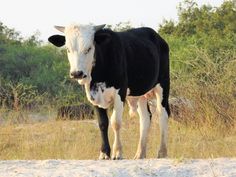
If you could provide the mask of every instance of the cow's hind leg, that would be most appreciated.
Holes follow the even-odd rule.
[[[98,120],[98,122],[101,134],[102,142],[100,153],[99,159],[101,160],[105,160],[110,159],[110,147],[108,137],[108,130],[109,120],[107,115],[107,111],[106,110],[101,108],[95,107],[97,112]]]
[[[146,147],[148,134],[150,126],[151,119],[151,115],[148,110],[147,99],[148,98],[142,97],[141,96],[138,102],[138,112],[140,119],[140,136],[138,146],[138,148],[135,156],[134,159],[141,159],[146,157]]]
[[[159,118],[160,136],[160,147],[158,153],[158,158],[162,158],[167,157],[167,143],[168,125],[168,115],[166,110],[162,105],[163,94],[163,90],[160,86],[159,84],[158,84],[155,89],[155,93],[157,101],[157,114]]]
[[[118,160],[122,159],[122,147],[120,139],[120,132],[122,119],[123,111],[123,102],[122,102],[119,94],[116,94],[114,99],[114,103],[113,112],[111,118],[111,123],[114,133],[114,142],[113,146],[112,159],[114,160]]]

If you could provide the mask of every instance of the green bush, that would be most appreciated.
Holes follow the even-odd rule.
[[[207,122],[213,125],[218,120],[222,123],[226,123],[231,125],[235,123],[236,119],[235,113],[236,105],[236,41],[236,20],[236,9],[235,4],[231,1],[225,1],[220,7],[216,8],[209,6],[198,7],[194,0],[185,0],[183,4],[179,8],[179,22],[175,23],[172,21],[165,21],[160,27],[159,31],[168,42],[170,46],[171,76],[171,95],[175,97],[184,97],[194,102],[195,108],[194,114],[186,114],[185,117],[190,117],[197,122]]]
[[[0,86],[1,90],[0,105],[12,108],[14,104],[13,91],[14,89],[27,90],[24,97],[19,97],[22,106],[20,107],[26,107],[31,98],[30,94],[34,93],[35,98],[38,97],[44,97],[52,104],[56,104],[56,102],[67,102],[69,96],[65,94],[76,95],[75,93],[82,92],[78,84],[70,81],[68,77],[68,64],[66,54],[64,50],[58,50],[54,47],[49,45],[42,45],[38,39],[37,41],[37,36],[32,36],[28,39],[23,40],[19,35],[21,35],[13,29],[9,29],[0,22],[0,73],[1,81]],[[77,94],[74,98],[71,98],[69,102],[81,100],[81,94]]]

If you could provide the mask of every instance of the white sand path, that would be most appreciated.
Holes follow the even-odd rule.
[[[109,160],[105,161],[93,160],[12,160],[0,161],[0,177],[60,177],[87,177],[91,176],[102,177],[108,176],[109,177],[149,177],[153,176],[162,177],[236,177],[236,158],[220,158],[216,159],[202,159],[186,160],[180,161],[168,159],[157,159],[135,160],[127,160],[115,161]]]

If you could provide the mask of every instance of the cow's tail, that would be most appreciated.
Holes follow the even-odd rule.
[[[160,64],[159,81],[161,86],[163,90],[163,96],[162,105],[166,110],[168,114],[169,117],[171,113],[170,111],[169,104],[169,99],[170,81],[170,75],[169,52],[169,47],[165,40],[161,38],[160,43]]]

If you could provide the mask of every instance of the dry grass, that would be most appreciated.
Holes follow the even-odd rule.
[[[49,121],[19,124],[7,124],[0,126],[0,159],[97,159],[99,154],[100,142],[100,133],[96,121],[59,121],[49,120]],[[209,125],[193,127],[194,126],[187,126],[170,119],[169,124],[169,136],[168,143],[169,157],[178,159],[187,158],[199,158],[222,157],[229,157],[236,156],[236,131],[235,127],[228,128],[224,127],[209,127]],[[122,138],[124,154],[124,158],[132,159],[135,154],[137,146],[139,134],[139,122],[138,118],[128,118],[125,113],[123,124],[122,133]],[[149,136],[148,151],[147,158],[155,158],[157,155],[157,150],[159,143],[159,130],[156,118],[153,118]],[[113,133],[110,127],[109,132],[111,146],[113,139]]]

